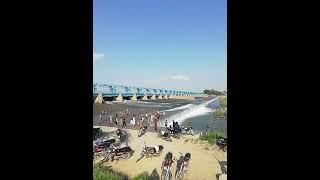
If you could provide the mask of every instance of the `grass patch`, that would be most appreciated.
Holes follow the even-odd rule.
[[[223,96],[219,97],[219,100],[220,106],[224,108],[225,107],[227,107],[227,96]]]
[[[127,175],[120,173],[115,172],[107,167],[102,165],[94,165],[93,168],[93,180],[127,180],[129,179]],[[149,178],[148,174],[146,173],[142,173],[131,179],[134,180],[148,180]]]
[[[134,180],[148,180],[149,178],[148,174],[144,173],[142,173],[138,175],[131,179]]]
[[[109,169],[104,166],[100,165],[95,165],[93,168],[93,180],[121,180],[128,179],[128,178],[124,176],[119,173],[113,172],[113,171]]]
[[[212,113],[217,117],[222,118],[227,116],[227,111],[217,110]]]
[[[198,138],[201,140],[207,141],[208,142],[212,144],[213,144],[215,139],[218,137],[222,137],[226,138],[226,136],[224,132],[222,131],[212,131],[210,132],[204,133]]]

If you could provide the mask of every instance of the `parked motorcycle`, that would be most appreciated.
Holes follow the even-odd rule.
[[[182,134],[185,134],[192,135],[193,137],[194,133],[192,127],[186,127],[182,128]]]
[[[148,147],[147,148],[146,144],[145,142],[145,146],[142,150],[141,155],[138,160],[137,158],[137,160],[136,162],[137,162],[143,158],[145,155],[147,158],[152,157],[156,157],[161,155],[163,151],[163,145],[160,145]]]
[[[176,178],[177,180],[181,180],[183,179],[185,174],[187,174],[188,167],[190,159],[191,159],[191,155],[190,153],[186,153],[184,157],[181,152],[179,152],[181,156],[180,155],[179,163],[177,163]]]
[[[227,138],[219,137],[218,136],[215,140],[215,144],[219,147],[220,150],[226,151],[227,149]]]
[[[162,180],[171,180],[172,178],[172,176],[171,167],[174,161],[174,159],[171,152],[168,152],[165,157],[165,159],[162,163],[161,172],[162,170],[161,179]]]
[[[93,140],[94,140],[102,136],[102,130],[99,128],[93,128]]]
[[[115,139],[111,139],[105,140],[97,139],[97,140],[93,142],[94,147],[103,149],[105,148],[109,148],[111,144],[116,143],[116,140]]]
[[[126,140],[127,136],[126,132],[120,129],[117,129],[116,133],[118,137],[120,142],[124,142]]]
[[[164,131],[159,131],[161,132],[157,135],[160,137],[164,140],[172,142],[170,141],[172,141],[171,136],[172,135],[168,132]]]
[[[146,128],[146,126],[142,128],[141,128],[138,134],[138,137],[140,137],[144,134],[146,133],[147,126]]]
[[[97,163],[101,164],[109,160],[110,159],[109,157],[111,153],[111,151],[109,150],[106,150],[102,151],[94,153],[94,158],[101,158],[99,162]]]
[[[170,133],[172,137],[179,139],[180,137],[181,129],[176,130],[169,128],[167,128],[168,132]]]
[[[129,147],[129,146],[121,148],[116,148],[112,146],[110,147],[113,147],[109,150],[111,155],[111,160],[114,161],[112,160],[126,159],[130,158],[133,155],[134,151],[134,150]]]

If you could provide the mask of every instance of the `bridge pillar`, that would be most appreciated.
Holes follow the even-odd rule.
[[[116,101],[123,102],[123,97],[121,93],[120,93],[118,97],[117,96]]]
[[[134,93],[131,99],[133,101],[137,101],[137,95]]]
[[[143,100],[148,100],[147,94],[146,93],[142,99]]]
[[[102,93],[99,93],[97,97],[94,102],[95,103],[102,103],[103,101],[103,97]]]
[[[187,98],[192,100],[196,100],[195,99],[192,95],[188,95],[188,97]]]
[[[176,95],[172,94],[169,96],[169,99],[176,99],[177,98]]]
[[[158,99],[163,99],[162,95],[161,93],[158,97]]]
[[[168,99],[168,95],[166,93],[163,98],[164,99]]]
[[[156,100],[156,97],[154,93],[151,98],[152,100]]]

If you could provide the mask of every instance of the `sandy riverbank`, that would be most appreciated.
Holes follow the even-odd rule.
[[[158,137],[156,133],[148,132],[141,137],[138,137],[138,131],[136,130],[129,129],[127,130],[131,135],[127,144],[135,151],[134,155],[130,158],[126,160],[121,160],[113,162],[107,162],[103,165],[109,166],[113,169],[120,172],[127,174],[129,177],[133,177],[141,173],[146,172],[150,175],[151,174],[161,177],[161,164],[163,160],[166,153],[170,151],[177,158],[179,158],[179,152],[184,154],[188,152],[191,153],[191,159],[188,173],[185,177],[185,180],[216,180],[216,174],[222,173],[221,168],[219,164],[217,158],[221,161],[227,161],[227,153],[220,151],[216,145],[212,145],[202,141],[198,140],[197,141],[198,135],[192,136],[185,135],[178,139],[173,138],[171,142],[165,141]],[[136,161],[140,156],[141,151],[144,146],[144,142],[146,142],[147,146],[158,145],[163,145],[164,149],[163,153],[160,157],[148,158],[144,158],[137,162]],[[108,132],[110,136],[116,136],[111,133],[117,129],[114,127],[100,127],[104,132]],[[173,168],[173,173],[176,169],[176,162]],[[125,147],[125,144],[121,145]]]

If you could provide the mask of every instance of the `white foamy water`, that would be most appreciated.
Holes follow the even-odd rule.
[[[178,110],[187,109],[193,106],[193,104],[189,104],[182,106],[171,109],[165,110],[163,111],[174,111]]]
[[[206,107],[207,105],[208,104],[218,99],[219,98],[214,98],[216,99],[213,99],[204,103],[197,105],[187,104],[190,106],[185,105],[185,110],[179,113],[173,115],[167,118],[164,118],[168,120],[168,124],[172,124],[172,122],[173,120],[179,123],[180,124],[187,119],[198,116],[204,115],[212,112],[212,109]],[[164,125],[164,121],[163,121],[160,123],[162,127]],[[182,105],[181,107],[177,107],[179,108],[183,107]],[[175,107],[174,109],[176,109]]]

